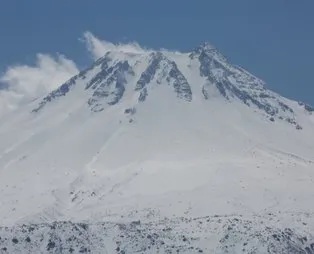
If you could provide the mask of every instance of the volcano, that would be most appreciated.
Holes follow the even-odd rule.
[[[41,249],[49,253],[60,253],[60,245],[67,252],[117,253],[198,253],[314,253],[314,187],[314,109],[309,105],[286,98],[268,89],[263,81],[242,68],[232,64],[212,44],[204,43],[192,51],[185,53],[166,50],[110,51],[87,68],[42,98],[37,99],[2,118],[0,124],[0,226],[0,248],[11,253]],[[72,242],[65,237],[76,236]],[[25,241],[26,237],[37,240]]]

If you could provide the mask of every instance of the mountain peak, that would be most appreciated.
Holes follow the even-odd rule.
[[[198,47],[194,49],[190,55],[190,58],[194,58],[203,57],[205,56],[220,62],[223,63],[228,64],[228,61],[226,57],[214,46],[211,43],[207,42],[202,42]]]
[[[204,42],[200,44],[199,48],[200,48],[207,51],[213,50],[217,50],[216,47],[209,42]]]
[[[91,67],[74,77],[44,98],[32,112],[36,113],[48,104],[62,97],[67,98],[71,91],[84,89],[85,102],[93,112],[103,111],[108,107],[124,102],[131,93],[138,100],[134,104],[144,102],[163,87],[170,93],[174,93],[176,98],[191,102],[196,98],[208,101],[218,97],[223,101],[231,103],[241,103],[262,115],[272,122],[276,120],[283,121],[293,125],[298,129],[303,129],[297,120],[298,116],[296,112],[303,106],[287,99],[267,89],[263,81],[241,68],[233,65],[209,42],[204,42],[187,56],[186,54],[174,54],[164,51],[145,51],[145,54],[134,54],[129,52],[107,52],[104,57],[97,60]],[[303,109],[305,113],[312,114],[312,111]]]

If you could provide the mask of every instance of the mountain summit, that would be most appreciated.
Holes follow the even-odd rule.
[[[21,224],[37,224],[36,229],[48,235],[53,235],[64,226],[63,232],[71,232],[78,227],[74,223],[94,224],[86,234],[99,236],[104,227],[103,223],[117,226],[117,231],[105,233],[117,237],[112,244],[121,243],[121,231],[130,242],[130,247],[120,245],[116,247],[117,253],[136,253],[140,246],[152,247],[151,241],[166,252],[166,239],[180,239],[180,253],[191,253],[191,239],[201,239],[197,244],[205,245],[200,249],[193,249],[207,253],[226,253],[226,248],[232,253],[237,253],[237,248],[246,249],[241,253],[252,253],[258,243],[262,254],[273,248],[284,253],[307,253],[295,251],[310,249],[312,243],[303,238],[311,239],[314,226],[312,201],[314,194],[314,109],[308,105],[288,99],[267,89],[263,81],[241,68],[233,65],[212,44],[204,43],[191,52],[183,53],[164,50],[156,51],[150,50],[122,51],[120,47],[107,52],[91,66],[78,74],[47,95],[4,117],[0,124],[0,225],[12,227],[3,229],[6,233],[23,232],[23,228],[16,228]],[[137,237],[148,229],[149,236]],[[19,245],[10,244],[11,252]],[[57,226],[60,221],[72,221]],[[213,241],[217,234],[221,241]],[[287,229],[287,220],[292,227]],[[163,238],[162,243],[155,234]]]
[[[201,99],[206,100],[215,97],[230,102],[240,102],[261,113],[272,121],[276,119],[288,122],[298,129],[303,129],[297,120],[299,114],[311,114],[314,109],[302,103],[298,104],[266,89],[264,82],[241,68],[233,65],[214,47],[208,43],[203,43],[190,53],[177,53],[166,51],[146,51],[133,53],[120,51],[108,51],[105,56],[99,59],[89,68],[83,71],[45,97],[32,111],[37,112],[44,108],[48,102],[57,100],[73,91],[85,89],[87,103],[92,111],[97,112],[126,100],[125,93],[133,91],[133,97],[138,97],[133,106],[140,102],[144,102],[151,92],[161,86],[167,86],[178,98],[192,103],[194,93],[199,101],[198,95],[203,94]]]

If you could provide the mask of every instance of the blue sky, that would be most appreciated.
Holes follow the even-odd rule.
[[[243,67],[267,82],[267,86],[273,90],[291,98],[304,101],[314,105],[314,83],[312,76],[314,53],[314,1],[310,0],[299,1],[291,0],[272,0],[254,1],[250,0],[190,1],[185,0],[177,1],[162,0],[154,1],[141,0],[133,1],[107,1],[103,0],[85,1],[73,1],[55,0],[51,1],[33,0],[26,1],[14,0],[2,0],[0,4],[0,32],[1,36],[0,59],[0,73],[4,74],[10,66],[18,64],[33,66],[36,61],[36,54],[40,53],[54,55],[59,52],[74,61],[78,68],[83,68],[89,65],[92,60],[85,44],[79,40],[85,31],[89,31],[99,38],[116,43],[121,42],[135,41],[144,46],[151,48],[166,48],[187,51],[192,49],[204,41],[208,41],[215,45],[230,61]]]

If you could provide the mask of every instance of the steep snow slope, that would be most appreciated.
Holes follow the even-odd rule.
[[[276,220],[283,222],[296,215],[306,218],[313,216],[314,182],[314,123],[313,110],[310,106],[287,99],[266,89],[263,82],[241,68],[234,66],[211,45],[206,43],[189,53],[180,53],[167,51],[134,53],[111,51],[95,62],[93,66],[77,75],[48,95],[1,119],[0,132],[0,225],[14,225],[24,223],[40,223],[67,220],[92,223],[104,221],[156,220],[175,217],[201,217],[217,215],[238,215],[250,219],[253,215],[263,217],[269,214],[277,214]],[[308,219],[307,228],[300,228],[310,235],[314,230],[314,220]],[[270,228],[278,224],[269,221]]]

